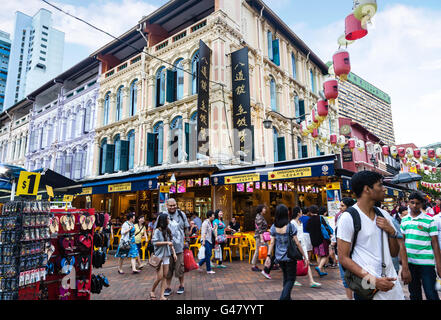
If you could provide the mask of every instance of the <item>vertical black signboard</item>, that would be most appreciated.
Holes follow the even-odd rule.
[[[199,59],[198,82],[198,92],[197,119],[198,153],[205,156],[209,156],[209,87],[210,65],[211,50],[209,48],[201,39],[199,45]]]
[[[246,47],[231,54],[232,64],[232,78],[233,100],[233,112],[234,144],[235,147],[234,152],[235,156],[239,155],[241,161],[252,162],[253,136],[251,128],[250,88],[249,83],[249,73],[248,48]]]

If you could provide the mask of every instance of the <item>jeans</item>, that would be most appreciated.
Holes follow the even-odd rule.
[[[421,284],[423,287],[424,291],[427,300],[440,300],[437,292],[435,288],[436,275],[435,266],[429,266],[417,265],[409,263],[409,269],[411,274],[412,280],[408,287],[410,295],[410,300],[422,300],[422,295]]]
[[[210,263],[212,252],[213,246],[210,242],[206,241],[205,242],[205,258],[199,261],[199,267],[201,267],[205,261],[206,265],[206,269],[208,271],[206,272],[211,271],[211,261]]]
[[[283,273],[283,289],[279,300],[291,300],[291,293],[296,277],[297,261],[293,260],[288,262],[280,261],[279,263]]]

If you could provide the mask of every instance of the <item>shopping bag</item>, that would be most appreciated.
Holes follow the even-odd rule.
[[[222,256],[221,246],[220,245],[216,245],[214,249],[215,259],[217,260],[221,260]]]
[[[198,254],[198,258],[199,260],[203,260],[205,257],[205,247],[203,246],[202,245],[199,249]]]
[[[266,258],[268,254],[268,250],[267,246],[260,246],[259,249],[258,258],[259,260],[266,259]]]
[[[263,240],[266,242],[271,240],[271,237],[270,232],[264,232],[263,235]]]
[[[304,263],[304,260],[298,260],[297,263],[297,271],[296,275],[299,276],[306,276],[308,273],[308,265]]]
[[[195,261],[193,255],[193,253],[188,249],[184,249],[184,253],[183,251],[184,257],[184,266],[185,272],[188,272],[193,270],[198,269],[198,265]]]

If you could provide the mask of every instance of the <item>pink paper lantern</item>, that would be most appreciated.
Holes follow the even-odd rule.
[[[368,34],[368,30],[363,28],[361,24],[361,21],[355,18],[354,14],[351,14],[346,17],[345,22],[345,36],[346,40],[352,41],[357,40],[362,38]]]

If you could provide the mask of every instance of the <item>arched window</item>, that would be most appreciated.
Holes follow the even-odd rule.
[[[87,158],[88,152],[87,153],[88,148],[86,144],[84,147],[83,145],[82,151],[81,166],[81,170],[80,179],[83,179],[86,175],[87,162]]]
[[[86,106],[84,111],[83,120],[83,131],[84,133],[88,133],[91,129],[91,104],[93,104],[89,101]]]
[[[171,163],[177,163],[182,160],[182,145],[181,147],[183,136],[182,138],[183,126],[182,116],[176,116],[172,121],[170,125],[171,132],[170,141]]]
[[[162,164],[163,162],[163,145],[164,141],[163,133],[164,135],[163,121],[159,122],[153,127],[153,133],[157,134],[156,135],[156,140],[157,152],[157,164]]]
[[[294,53],[291,54],[292,70],[292,77],[295,79],[297,79],[296,72],[296,59]]]
[[[174,86],[175,90],[175,94],[176,100],[179,100],[183,98],[184,90],[184,77],[183,64],[182,65],[183,60],[182,57],[181,59],[177,60],[173,71],[175,72],[175,84]]]
[[[120,170],[120,166],[121,148],[121,143],[120,134],[116,134],[118,135],[115,135],[114,140],[113,138],[115,148],[114,155],[114,166],[113,170],[114,172],[118,172]]]
[[[197,94],[198,92],[198,81],[197,81],[199,65],[199,51],[200,50],[196,51],[192,58],[191,62],[192,70],[192,94]]]
[[[276,83],[273,77],[271,77],[270,82],[270,98],[271,108],[273,111],[277,111],[277,96],[276,87]]]
[[[123,86],[120,86],[117,91],[116,102],[116,114],[115,121],[120,121],[122,118],[122,105],[123,101],[122,92]]]
[[[138,80],[136,79],[131,83],[130,88],[130,116],[134,116],[136,114],[137,110],[137,84]]]
[[[101,141],[100,148],[100,168],[99,172],[101,176],[102,175],[106,172],[106,159],[107,155],[106,154],[107,138],[105,138]]]
[[[129,130],[128,137],[129,146],[128,148],[129,152],[128,159],[128,168],[129,170],[134,168],[135,147],[135,132],[136,131],[132,130],[130,132]]]
[[[156,108],[165,104],[165,99],[166,93],[165,89],[166,79],[166,71],[165,67],[161,67],[158,71],[156,75]]]
[[[103,120],[103,124],[104,126],[108,124],[109,123],[109,119],[110,103],[110,92],[108,92],[105,96],[104,101],[104,105]]]

